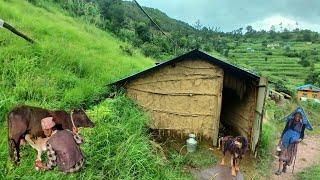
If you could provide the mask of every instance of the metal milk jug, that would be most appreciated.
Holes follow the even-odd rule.
[[[197,143],[198,143],[195,138],[196,138],[195,134],[189,134],[189,137],[186,142],[187,142],[187,150],[190,154],[191,153],[195,151],[196,151]]]

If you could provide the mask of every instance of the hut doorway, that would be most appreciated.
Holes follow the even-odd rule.
[[[230,88],[224,88],[222,94],[222,105],[220,119],[219,136],[221,137],[229,135],[236,136],[240,134],[237,129],[237,125],[234,120],[234,119],[239,118],[239,115],[235,114],[233,111],[233,109],[235,109],[238,103],[236,103],[240,100],[235,91]]]
[[[251,123],[253,122],[256,104],[256,97],[257,91],[256,84],[253,83],[227,73],[226,72],[223,84],[222,97],[220,119],[219,136],[225,136],[229,135],[234,136],[239,136],[239,135],[247,137],[250,142],[252,132],[251,134],[253,124]]]

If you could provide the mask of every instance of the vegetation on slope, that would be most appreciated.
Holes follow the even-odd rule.
[[[104,101],[99,105],[93,107],[88,111],[88,115],[95,121],[96,125],[93,129],[81,129],[80,132],[85,139],[85,143],[81,146],[86,158],[84,169],[78,173],[67,175],[57,172],[57,170],[48,172],[39,172],[34,169],[34,163],[36,152],[29,146],[23,147],[21,164],[17,167],[12,166],[11,163],[1,164],[0,176],[9,179],[18,178],[27,179],[34,178],[49,179],[64,178],[80,179],[132,179],[185,179],[189,177],[180,173],[181,169],[175,169],[156,153],[149,140],[146,130],[145,124],[147,119],[139,109],[135,108],[135,105],[124,96],[120,95],[113,99],[108,99]],[[1,152],[0,157],[1,162],[5,162],[7,158],[6,147],[6,138],[1,138],[0,145]],[[6,131],[1,131],[1,137],[6,137]]]
[[[33,38],[37,43],[32,45],[4,30],[0,29],[0,108],[1,119],[0,136],[0,179],[12,179],[16,178],[29,179],[49,179],[64,178],[79,179],[156,179],[161,177],[167,179],[188,178],[181,174],[179,169],[172,170],[171,165],[165,161],[154,151],[149,139],[145,126],[147,119],[133,103],[120,94],[114,99],[106,100],[98,106],[93,106],[97,101],[103,98],[108,91],[106,85],[122,77],[152,65],[153,61],[141,55],[138,51],[134,51],[132,56],[122,51],[119,45],[127,45],[109,34],[75,19],[66,16],[55,6],[49,6],[45,9],[36,7],[25,1],[16,0],[4,1],[0,0],[0,17]],[[87,107],[89,117],[96,123],[96,127],[92,129],[81,129],[80,133],[84,136],[86,143],[82,145],[86,158],[85,169],[78,173],[66,176],[56,171],[48,172],[37,172],[34,168],[34,163],[36,152],[29,146],[23,146],[21,152],[21,164],[15,168],[8,160],[7,133],[7,125],[5,121],[5,117],[10,108],[19,104],[24,104],[69,110],[74,107]]]
[[[73,19],[62,14],[55,8],[51,8],[47,10],[41,8],[37,8],[26,2],[15,1],[1,1],[0,14],[1,18],[15,26],[33,38],[37,43],[32,45],[2,28],[0,32],[0,70],[1,74],[0,79],[1,84],[0,88],[1,96],[1,119],[4,119],[4,114],[13,104],[26,103],[47,107],[64,108],[89,106],[94,101],[102,96],[106,91],[107,84],[120,78],[133,73],[153,64],[153,60],[143,57],[137,50],[131,57],[121,50],[119,46],[124,46],[124,43],[111,36],[107,33]]]
[[[222,32],[216,27],[206,27],[202,25],[200,21],[195,22],[194,27],[188,24],[171,18],[164,13],[156,9],[144,7],[145,11],[160,25],[167,35],[166,37],[158,30],[142,12],[134,2],[117,0],[78,0],[62,1],[52,0],[49,2],[56,2],[71,15],[82,18],[102,29],[111,31],[119,38],[133,45],[124,47],[125,51],[130,52],[136,47],[140,49],[144,55],[156,58],[159,60],[165,60],[177,55],[196,48],[201,49],[216,55],[223,56],[233,63],[250,70],[258,74],[269,77],[272,82],[283,87],[288,92],[292,92],[296,86],[306,83],[312,83],[320,86],[320,56],[318,53],[320,46],[320,38],[319,33],[297,28],[291,31],[287,30],[280,25],[273,26],[269,31],[262,30],[258,31],[249,26],[237,29],[231,32]],[[39,6],[45,7],[42,0],[28,0]],[[276,29],[281,29],[281,31],[276,31]]]

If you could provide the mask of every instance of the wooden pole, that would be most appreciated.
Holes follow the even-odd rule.
[[[2,27],[7,29],[13,33],[21,37],[27,41],[31,43],[34,43],[34,41],[30,38],[16,29],[12,26],[4,21],[5,20],[0,19],[0,28],[2,28]]]
[[[298,151],[298,144],[295,146],[297,146],[296,149],[297,147],[296,153],[294,159],[293,167],[292,169],[292,173],[293,175],[295,166],[296,158]]]

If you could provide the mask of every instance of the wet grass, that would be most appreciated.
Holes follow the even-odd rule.
[[[153,60],[144,57],[137,51],[131,56],[122,52],[119,46],[125,44],[108,33],[100,30],[73,18],[67,16],[57,8],[53,6],[46,9],[35,7],[25,1],[15,0],[0,0],[0,17],[35,40],[37,44],[30,44],[4,29],[0,29],[0,175],[0,179],[185,179],[190,177],[181,172],[181,169],[174,169],[170,163],[165,161],[154,151],[145,125],[148,120],[142,111],[132,102],[122,95],[118,95],[115,99],[104,100],[108,90],[106,85],[120,78],[141,70],[153,64]],[[36,152],[29,146],[22,147],[21,154],[21,162],[19,166],[14,166],[8,159],[7,134],[7,125],[4,117],[12,107],[20,104],[25,104],[54,109],[64,109],[68,111],[72,108],[79,107],[86,108],[89,116],[97,125],[92,129],[81,129],[80,134],[85,138],[85,143],[81,146],[86,157],[85,167],[80,173],[65,175],[56,170],[49,172],[39,172],[34,169],[34,163]],[[101,105],[95,105],[101,101]]]
[[[311,180],[320,179],[320,165],[316,165],[312,167],[306,169],[301,172],[298,173],[296,177],[297,180]]]

